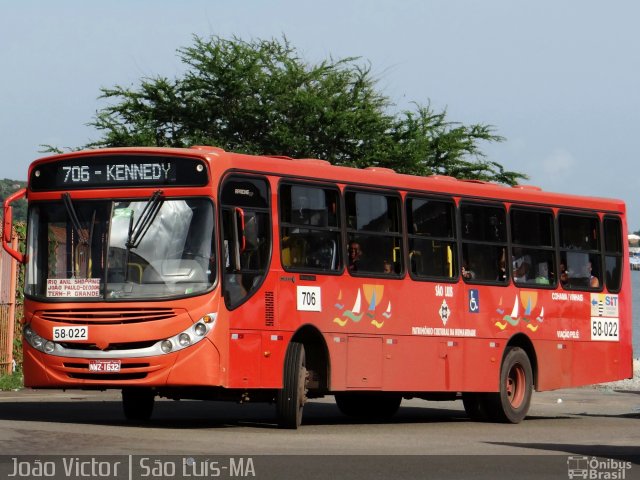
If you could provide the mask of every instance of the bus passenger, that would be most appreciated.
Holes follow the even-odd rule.
[[[589,278],[589,286],[592,288],[599,288],[600,286],[598,277],[593,275],[592,270],[592,264],[591,262],[587,262],[586,267],[586,272]]]
[[[386,274],[390,274],[394,273],[392,263],[385,259],[383,262],[383,273]]]
[[[463,263],[461,270],[462,277],[465,279],[474,279],[475,277],[475,273],[471,270],[469,266],[468,261],[464,260]]]
[[[523,250],[516,246],[513,250],[513,274],[514,282],[518,283],[527,281],[527,277],[531,266],[531,259],[529,255],[524,254]]]
[[[542,285],[550,285],[549,275],[549,271],[547,262],[540,262],[537,267],[537,274],[535,278],[535,283]]]
[[[357,241],[351,241],[349,245],[348,252],[348,267],[349,271],[354,272],[359,270],[361,257],[362,255],[362,251],[360,245]]]
[[[568,271],[566,267],[566,264],[563,260],[560,264],[560,269],[559,274],[560,282],[562,285],[566,285],[568,283],[569,279],[569,275]]]

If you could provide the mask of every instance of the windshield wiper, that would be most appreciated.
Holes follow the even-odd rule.
[[[163,203],[161,190],[157,190],[153,194],[145,206],[134,226],[133,219],[133,213],[131,214],[127,239],[125,245],[128,250],[137,248],[153,222]]]
[[[129,221],[129,225],[127,239],[125,243],[126,250],[125,255],[125,266],[124,279],[125,283],[129,281],[129,269],[128,267],[131,250],[137,248],[153,222],[163,203],[161,190],[157,190],[152,195],[134,225],[134,216],[132,211]]]

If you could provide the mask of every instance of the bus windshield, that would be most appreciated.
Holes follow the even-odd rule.
[[[49,300],[61,299],[88,300],[145,299],[194,295],[211,289],[215,279],[214,238],[214,218],[212,201],[203,198],[163,199],[158,191],[148,199],[105,201],[73,200],[67,195],[59,202],[35,203],[30,206],[29,215],[28,261],[25,285],[25,294]]]

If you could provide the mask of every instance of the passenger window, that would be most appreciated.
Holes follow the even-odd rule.
[[[611,217],[605,217],[603,224],[604,228],[605,258],[605,283],[608,290],[612,292],[619,291],[621,284],[622,260],[622,255],[623,247],[621,222],[619,218]]]
[[[600,239],[600,223],[598,217],[577,214],[561,213],[559,217],[560,249],[560,270],[559,274],[561,282],[565,288],[572,289],[593,290],[601,288],[602,282]]]
[[[348,240],[347,251],[348,249],[347,265],[350,272],[355,275],[366,274],[397,276],[403,272],[402,238],[401,227],[400,204],[399,197],[395,195],[357,191],[346,191],[345,196]]]
[[[539,286],[554,286],[557,282],[555,255],[555,250],[553,213],[549,211],[544,211],[514,207],[510,210],[511,222],[511,238],[512,242],[511,261],[511,274],[514,281],[517,285],[524,285],[528,287]]]
[[[284,269],[288,271],[302,271],[333,272],[341,270],[342,266],[341,255],[342,248],[341,235],[340,231],[339,192],[336,188],[307,185],[297,185],[283,184],[280,188],[281,244],[281,258]]]
[[[506,229],[506,216],[504,206],[499,206],[463,203],[460,208],[461,221],[462,255],[461,276],[468,282],[491,282],[505,285],[508,281]]]
[[[423,198],[408,198],[407,204],[410,274],[416,278],[427,278],[452,279],[458,276],[455,222],[455,206],[452,200],[447,200]]]

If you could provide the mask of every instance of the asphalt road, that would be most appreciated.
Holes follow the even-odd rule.
[[[140,462],[147,458],[147,469],[161,456],[174,455],[178,464],[186,459],[254,459],[255,478],[499,478],[512,471],[519,478],[567,478],[568,468],[579,459],[601,459],[594,478],[640,478],[640,392],[620,392],[604,389],[584,388],[534,394],[529,416],[521,424],[513,425],[472,422],[466,418],[461,402],[427,402],[419,400],[404,400],[399,413],[390,421],[382,423],[357,422],[340,414],[331,397],[307,403],[302,427],[296,431],[277,429],[273,405],[186,401],[157,401],[152,421],[142,424],[128,424],[122,415],[118,392],[38,391],[0,392],[0,478],[12,470],[11,457],[25,458],[27,463],[37,456],[56,455],[64,457],[118,455],[136,463],[133,477],[142,477]],[[201,476],[225,478],[224,470],[215,475],[208,469],[199,468]],[[155,477],[173,472],[160,469]],[[610,476],[615,470],[625,476]],[[181,478],[177,473],[165,478]]]

